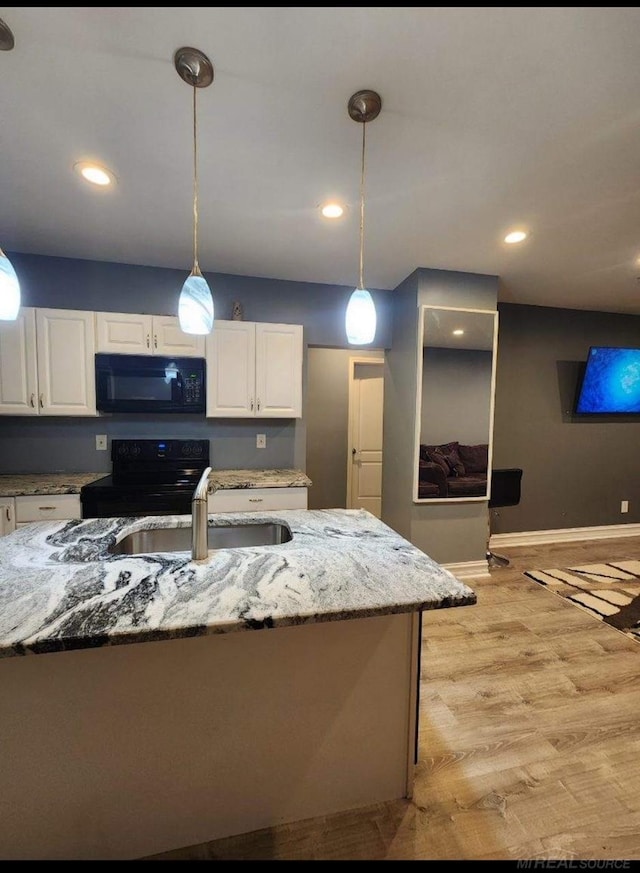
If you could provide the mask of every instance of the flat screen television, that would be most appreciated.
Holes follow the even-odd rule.
[[[640,348],[627,348],[592,346],[589,352],[577,397],[575,412],[581,414],[640,414]]]

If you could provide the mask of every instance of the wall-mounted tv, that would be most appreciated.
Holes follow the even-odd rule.
[[[628,348],[592,346],[589,351],[576,403],[576,414],[640,414],[640,348]]]

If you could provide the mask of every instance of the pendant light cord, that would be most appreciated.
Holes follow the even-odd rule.
[[[363,273],[364,259],[364,216],[365,162],[365,138],[366,122],[362,122],[362,149],[361,172],[360,199],[360,248],[359,271],[359,289],[364,289]]]
[[[193,217],[194,217],[194,238],[193,242],[194,254],[194,273],[200,274],[200,270],[198,260],[198,185],[197,162],[197,102],[196,98],[197,88],[194,83],[193,90],[193,129],[194,145],[193,154],[194,162],[193,166],[194,176]]]

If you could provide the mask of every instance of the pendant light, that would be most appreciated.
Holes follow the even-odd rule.
[[[207,56],[197,49],[183,46],[174,53],[174,65],[181,78],[193,88],[193,165],[194,169],[193,204],[194,231],[193,236],[194,261],[192,270],[182,288],[179,299],[179,321],[182,331],[189,334],[209,334],[213,328],[214,306],[210,289],[200,270],[198,259],[198,185],[197,162],[197,106],[196,101],[197,89],[209,86],[213,80],[214,74],[213,66]]]
[[[17,275],[13,266],[2,250],[0,248],[0,320],[16,320],[20,306],[20,287]]]
[[[353,94],[348,103],[348,113],[353,120],[362,124],[362,147],[360,201],[360,234],[359,279],[358,286],[351,294],[346,311],[345,324],[347,339],[350,344],[361,345],[371,344],[376,334],[376,312],[374,303],[370,293],[364,286],[364,212],[366,123],[377,118],[381,109],[381,98],[375,91],[363,90]]]
[[[0,248],[0,320],[16,320],[20,306],[20,287],[17,275],[10,261]],[[0,51],[10,51],[15,47],[15,41],[12,31],[4,21],[0,18]]]

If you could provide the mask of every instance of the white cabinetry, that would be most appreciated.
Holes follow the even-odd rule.
[[[265,488],[235,489],[220,489],[209,495],[208,500],[208,512],[238,512],[266,510],[297,509],[307,509],[308,491],[306,487],[270,487]]]
[[[178,318],[173,316],[156,316],[141,314],[96,312],[97,352],[148,355],[154,354],[178,357],[205,357],[205,338],[184,333],[180,327]]]
[[[96,416],[94,359],[95,347],[94,316],[92,312],[69,310],[23,308],[15,322],[0,322],[0,415],[59,415]]]
[[[232,321],[216,321],[212,332],[206,338],[207,382],[207,417],[253,417],[296,418],[302,415],[302,370],[303,330],[302,325]]]
[[[76,518],[81,518],[81,507],[79,494],[64,494],[62,495],[39,495],[17,496],[15,500],[15,512],[16,526],[20,527],[25,524],[37,521],[64,520]]]
[[[15,530],[15,507],[14,498],[8,497],[0,498],[0,536],[3,536]]]

